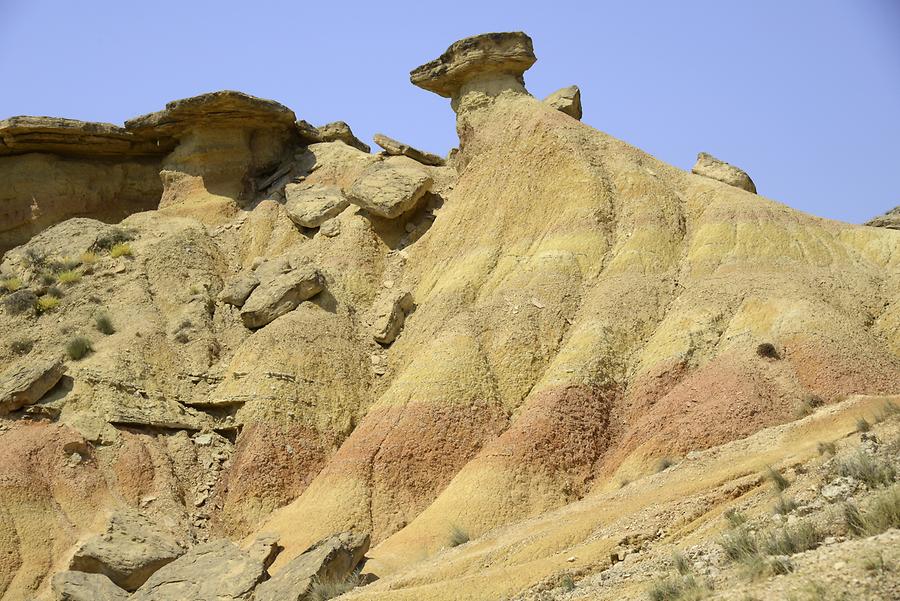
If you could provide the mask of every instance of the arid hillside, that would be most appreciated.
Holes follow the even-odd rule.
[[[673,582],[665,599],[793,599],[823,563],[853,565],[858,548],[881,557],[880,572],[835,569],[835,592],[864,581],[863,599],[886,599],[899,590],[897,544],[900,508],[882,529],[829,514],[896,501],[900,378],[900,230],[851,225],[804,214],[763,196],[765,183],[704,152],[687,173],[580,122],[580,92],[573,85],[539,101],[525,89],[524,73],[536,60],[528,35],[499,33],[466,38],[411,73],[412,84],[450,99],[460,142],[445,158],[378,134],[376,155],[341,121],[316,128],[276,102],[226,90],[169,103],[163,110],[116,126],[43,117],[13,117],[0,127],[0,338],[0,600],[324,600],[358,586],[348,599],[640,599]],[[817,522],[813,543],[769,553],[764,538],[802,518]],[[767,475],[789,479],[791,498],[773,520],[764,499]],[[862,452],[886,474],[871,481],[842,465]],[[747,536],[753,553],[731,555],[718,539]],[[732,531],[720,515],[731,508],[748,514]],[[827,485],[849,490],[821,499]]]

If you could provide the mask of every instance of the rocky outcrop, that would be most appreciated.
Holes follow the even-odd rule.
[[[347,192],[347,196],[350,202],[379,217],[393,219],[415,207],[432,185],[433,180],[427,171],[408,159],[397,157],[373,165],[360,176]]]
[[[412,295],[408,292],[395,292],[380,298],[373,306],[371,322],[372,334],[375,341],[385,345],[391,344],[397,337],[402,329],[407,315],[412,311],[415,306]]]
[[[363,558],[369,547],[369,535],[346,532],[325,539],[315,544],[282,567],[275,576],[257,587],[254,601],[305,601],[316,583],[342,583],[351,575]]]
[[[365,153],[369,153],[371,148],[356,137],[347,123],[342,121],[337,121],[318,127],[312,125],[304,120],[296,121],[296,128],[304,144],[325,143],[339,141],[344,143]]]
[[[556,91],[544,99],[544,103],[576,119],[581,120],[582,116],[582,109],[580,89],[575,84]]]
[[[747,191],[756,194],[756,189],[755,185],[747,173],[736,167],[718,159],[707,153],[703,152],[698,154],[697,161],[692,169],[692,173],[720,181],[724,183]]]
[[[120,588],[131,591],[135,590],[159,569],[173,561],[183,554],[184,550],[173,535],[160,529],[150,520],[133,511],[120,511],[111,516],[104,533],[91,537],[77,548],[69,564],[69,570],[104,575]]]
[[[156,572],[130,597],[131,601],[245,601],[251,598],[255,587],[265,576],[265,569],[261,561],[254,559],[227,540],[217,540],[196,546],[179,558]]]
[[[435,154],[423,151],[379,133],[374,134],[374,142],[383,149],[385,154],[389,156],[405,156],[423,164],[433,166],[443,166],[445,162],[443,158]]]
[[[411,71],[410,80],[414,85],[448,98],[455,98],[467,91],[466,86],[480,81],[493,80],[518,82],[520,88],[524,86],[523,73],[536,62],[531,38],[522,32],[509,33],[491,33],[474,36],[455,42],[438,58]]]
[[[865,225],[873,227],[881,227],[891,229],[900,230],[900,205],[890,210],[884,214],[869,221],[864,224]]]
[[[66,571],[55,574],[51,581],[51,587],[54,597],[54,601],[124,601],[129,597],[129,593],[116,585],[108,578],[101,574],[87,573],[75,571]]]
[[[122,127],[106,123],[87,122],[57,117],[27,116],[18,116],[0,121],[0,156],[24,154],[34,152],[79,157],[163,156],[174,147],[174,139],[164,136],[138,135]]]
[[[241,311],[241,317],[245,326],[251,329],[256,329],[265,326],[277,318],[293,310],[302,302],[311,298],[323,290],[324,282],[322,277],[318,270],[309,265],[303,265],[277,276],[267,281],[262,281],[254,290],[244,304]]]
[[[45,358],[33,360],[23,360],[0,375],[0,417],[18,409],[24,406],[33,404],[40,400],[48,391],[54,387],[66,371],[66,367],[60,358]]]
[[[313,228],[321,226],[325,221],[341,213],[350,204],[338,186],[302,184],[288,184],[285,189],[285,210],[293,222],[300,226],[307,228]]]

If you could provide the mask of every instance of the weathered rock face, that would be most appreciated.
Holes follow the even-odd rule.
[[[426,165],[437,166],[442,166],[445,162],[443,158],[437,155],[420,150],[382,134],[378,133],[374,136],[374,142],[384,149],[384,153],[390,156],[405,156]]]
[[[455,42],[437,59],[414,69],[410,74],[410,81],[417,86],[448,98],[455,98],[466,91],[464,87],[478,81],[494,80],[518,82],[519,86],[524,86],[523,73],[537,61],[533,49],[531,38],[522,32],[493,33],[474,36]]]
[[[116,585],[125,590],[134,591],[159,569],[182,555],[184,551],[173,535],[158,528],[148,519],[132,511],[122,511],[112,515],[104,533],[90,538],[78,547],[69,564],[69,570],[105,575]]]
[[[196,546],[179,558],[156,572],[129,598],[133,601],[243,601],[250,599],[256,586],[265,576],[265,569],[261,561],[254,559],[227,540],[218,540]]]
[[[324,284],[321,274],[312,266],[304,265],[275,277],[269,281],[263,281],[254,290],[244,304],[241,311],[241,317],[245,326],[252,329],[263,327],[277,318],[293,310],[302,302],[314,296],[323,290]]]
[[[346,532],[320,541],[282,567],[274,577],[258,586],[254,597],[255,601],[303,601],[309,598],[309,594],[317,582],[321,583],[342,582],[351,574],[362,559],[369,547],[370,540],[368,535]]]
[[[0,375],[0,416],[37,402],[51,389],[55,386],[67,369],[60,358],[46,358],[23,360]]]
[[[129,593],[116,585],[104,575],[74,571],[68,571],[55,574],[50,582],[55,601],[123,601],[129,597]]]
[[[890,229],[900,230],[900,206],[897,206],[886,213],[865,223],[865,225],[873,227],[882,227]]]
[[[298,225],[308,228],[313,228],[321,226],[323,222],[341,213],[350,203],[344,196],[339,187],[311,184],[288,184],[285,189],[285,195],[286,199],[285,208],[289,217]]]
[[[581,95],[578,86],[573,85],[561,89],[553,93],[543,100],[550,106],[581,121],[582,115]]]
[[[427,171],[416,165],[413,161],[403,162],[394,158],[374,165],[365,171],[346,193],[350,202],[380,217],[392,219],[412,209],[431,187],[433,180]]]
[[[692,169],[693,173],[714,179],[727,184],[747,191],[756,194],[756,189],[755,185],[749,176],[742,170],[736,167],[718,159],[707,153],[702,152],[698,154],[697,161]]]
[[[229,281],[218,296],[219,300],[223,302],[239,308],[242,307],[247,299],[259,283],[259,277],[253,271],[244,271],[237,275]]]
[[[113,124],[88,122],[71,119],[52,117],[18,116],[0,121],[0,156],[25,154],[33,152],[82,157],[88,156],[93,157],[104,156],[120,158],[124,156],[160,156],[174,148],[174,140],[167,137],[143,137]]]
[[[303,120],[296,122],[296,128],[303,143],[308,145],[318,143],[323,143],[339,141],[347,145],[366,153],[370,152],[370,147],[357,138],[353,133],[350,127],[346,122],[340,121],[333,122],[319,127],[318,128]]]

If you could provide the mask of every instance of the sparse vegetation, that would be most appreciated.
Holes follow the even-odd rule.
[[[564,592],[570,592],[575,589],[575,583],[573,577],[569,574],[565,574],[559,579],[559,584],[560,588],[562,588]]]
[[[48,272],[42,272],[39,276],[39,280],[41,284],[45,286],[49,286],[57,283],[58,278],[55,273],[47,271]]]
[[[691,574],[686,576],[671,576],[655,580],[648,590],[648,595],[651,601],[696,601],[704,598],[710,593],[710,589],[705,584],[698,582],[696,578]]]
[[[673,565],[675,569],[680,575],[685,576],[693,572],[693,567],[689,560],[680,552],[676,551],[672,556]]]
[[[69,270],[61,272],[57,275],[58,281],[62,284],[70,285],[76,283],[81,280],[82,274],[76,270]]]
[[[96,253],[90,251],[86,251],[80,255],[80,259],[82,264],[86,266],[92,266],[98,261],[99,257]]]
[[[110,250],[110,256],[114,258],[125,257],[130,257],[133,255],[132,250],[129,244],[125,243],[120,243],[113,246]]]
[[[46,255],[42,252],[34,248],[29,248],[24,252],[24,257],[29,264],[30,265],[35,268],[38,268],[44,265],[46,259]]]
[[[889,485],[897,480],[897,471],[889,460],[871,456],[862,451],[858,451],[850,457],[839,460],[835,463],[834,470],[838,476],[851,477],[864,483],[870,488]]]
[[[36,301],[36,297],[34,293],[27,289],[22,289],[8,295],[4,298],[3,303],[7,312],[12,315],[18,315],[24,312],[33,306]]]
[[[49,294],[45,294],[37,299],[34,305],[35,312],[40,315],[51,311],[57,308],[60,302],[58,297]]]
[[[815,548],[825,536],[809,521],[803,521],[794,526],[786,526],[765,535],[763,539],[762,550],[769,555],[788,556]]]
[[[879,551],[880,552],[874,552],[863,558],[862,566],[865,570],[871,572],[877,572],[881,574],[888,572],[893,571],[892,567],[885,561],[883,553]]]
[[[15,292],[22,288],[23,283],[21,279],[17,277],[13,277],[1,280],[0,281],[0,289],[4,292],[10,293]]]
[[[742,513],[738,511],[733,509],[728,509],[723,515],[726,520],[729,524],[731,528],[737,528],[743,525],[747,522],[746,516]]]
[[[661,472],[666,470],[676,464],[676,462],[674,459],[667,457],[663,457],[657,462],[656,467],[656,472]]]
[[[99,250],[110,250],[118,245],[126,243],[134,239],[134,233],[121,227],[114,227],[98,237],[92,248]]]
[[[448,541],[449,547],[455,547],[469,542],[470,538],[468,532],[456,524],[451,524]]]
[[[819,455],[826,455],[834,456],[837,450],[835,442],[820,442],[816,444]]]
[[[777,493],[782,493],[790,486],[790,482],[779,472],[770,467],[767,467],[766,472],[766,478],[771,482]]]
[[[773,508],[773,512],[778,515],[786,515],[797,509],[797,503],[791,498],[779,495],[777,500]]]
[[[110,317],[106,313],[102,313],[95,316],[95,326],[97,330],[106,335],[111,335],[116,331]]]
[[[55,285],[53,286],[49,286],[46,290],[46,294],[54,297],[60,300],[64,295],[63,291]]]
[[[825,535],[810,522],[804,521],[794,526],[784,526],[758,534],[752,533],[744,526],[731,530],[720,539],[720,544],[729,559],[742,565],[751,578],[756,578],[761,576],[787,573],[794,568],[788,557],[817,547]]]
[[[764,358],[777,359],[781,358],[776,348],[773,344],[766,342],[767,343],[762,343],[757,346],[756,351],[757,355]]]
[[[854,503],[846,503],[844,507],[844,518],[846,526],[851,533],[858,536],[873,536],[892,528],[900,527],[900,486],[896,485],[881,493],[873,499],[865,511],[861,511]]]
[[[309,592],[305,598],[311,601],[327,601],[348,592],[359,585],[359,574],[355,572],[341,580],[325,579],[314,579]]]
[[[817,395],[809,394],[802,399],[798,405],[797,410],[797,417],[804,417],[812,414],[818,408],[824,405],[825,403],[823,399]]]
[[[66,350],[69,357],[74,360],[80,360],[88,354],[93,351],[92,343],[86,336],[76,336],[69,341],[66,346]]]
[[[33,349],[33,341],[26,338],[20,338],[9,343],[8,347],[10,352],[16,355],[20,355],[20,356],[28,354]]]
[[[871,424],[864,418],[859,418],[856,423],[856,432],[863,433],[871,431]]]
[[[900,406],[890,400],[887,400],[875,416],[875,422],[880,423],[891,418],[900,416]]]

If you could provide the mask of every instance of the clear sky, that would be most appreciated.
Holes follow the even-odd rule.
[[[689,169],[701,149],[748,170],[762,194],[814,214],[859,223],[900,203],[900,0],[606,1],[372,1],[88,0],[0,0],[0,118],[20,114],[49,115],[119,123],[130,117],[160,109],[167,101],[219,89],[234,89],[280,101],[314,124],[343,119],[366,141],[379,131],[442,155],[457,142],[449,101],[409,85],[408,70],[437,56],[454,40],[482,32],[520,30],[531,34],[539,61],[526,75],[527,88],[539,98],[573,82],[581,87],[586,123],[625,140],[676,166]]]

